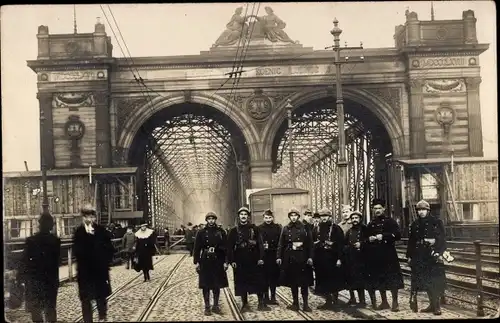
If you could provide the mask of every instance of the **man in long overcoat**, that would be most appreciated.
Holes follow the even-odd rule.
[[[344,288],[345,283],[343,272],[341,268],[341,260],[344,243],[344,235],[342,229],[332,221],[328,221],[331,215],[331,211],[325,208],[319,211],[321,220],[318,225],[314,229],[312,234],[314,243],[314,259],[313,257],[315,276],[315,293],[325,297],[326,303],[318,307],[319,310],[337,309],[338,301],[338,292]]]
[[[445,232],[443,223],[439,218],[435,217],[430,214],[430,204],[423,200],[417,203],[416,208],[419,217],[411,224],[406,255],[411,269],[411,292],[410,307],[414,312],[418,312],[417,299],[417,295],[418,291],[426,291],[429,298],[429,306],[420,312],[432,312],[436,315],[441,315],[440,303],[440,299],[444,294],[446,284],[445,267],[441,257],[446,249],[446,245]]]
[[[385,215],[385,201],[376,198],[372,203],[374,218],[367,226],[368,243],[366,245],[366,251],[369,273],[369,281],[372,297],[374,294],[375,290],[379,290],[382,299],[382,303],[377,309],[381,310],[390,308],[394,312],[399,311],[398,298],[398,290],[404,288],[404,284],[398,256],[395,246],[395,242],[401,240],[401,235],[399,227],[395,220]],[[390,289],[392,296],[392,309],[388,304],[386,291]]]
[[[113,257],[114,251],[109,232],[102,226],[96,223],[96,212],[92,205],[85,205],[81,210],[81,214],[83,218],[83,223],[75,230],[73,241],[73,249],[77,265],[77,278],[79,290],[79,297],[81,301],[83,318],[84,322],[92,322],[92,311],[91,300],[95,300],[96,302],[100,320],[105,320],[107,315],[107,298],[111,293],[111,288],[109,272],[110,265]]]
[[[277,264],[281,266],[280,285],[290,287],[292,292],[293,302],[288,308],[295,311],[299,311],[299,306],[298,291],[300,286],[303,302],[303,310],[307,312],[312,311],[308,304],[309,287],[314,285],[313,271],[312,267],[313,263],[313,242],[312,233],[305,224],[299,221],[300,213],[296,208],[291,208],[288,214],[290,221],[287,225],[283,227],[278,246],[277,255]]]
[[[56,307],[59,282],[60,248],[61,242],[59,238],[50,232],[55,222],[50,214],[42,213],[39,219],[39,232],[33,236],[27,237],[21,263],[21,267],[18,273],[19,280],[24,282],[26,287],[25,294],[26,310],[31,313],[32,322],[43,322],[43,315],[44,313],[46,322],[57,322],[57,316]]]
[[[358,211],[353,211],[350,215],[350,222],[352,223],[352,227],[346,232],[344,252],[344,271],[346,275],[346,284],[352,296],[348,303],[350,305],[355,305],[356,303],[354,292],[356,289],[358,296],[360,306],[366,306],[365,291],[368,288],[367,283],[368,278],[367,275],[365,245],[368,241],[366,227],[362,222],[362,214]],[[375,309],[375,300],[372,300],[372,305]]]
[[[208,212],[205,217],[207,224],[203,229],[199,230],[195,238],[193,257],[193,261],[196,266],[197,271],[199,275],[199,288],[202,289],[205,306],[205,315],[211,315],[212,311],[218,314],[222,314],[219,305],[220,289],[228,286],[228,280],[226,272],[228,266],[227,261],[226,248],[227,238],[226,233],[223,229],[216,225],[217,215],[213,212]],[[210,291],[212,291],[214,301],[212,309],[210,306]]]
[[[266,291],[264,295],[264,299],[267,304],[276,305],[278,304],[276,298],[276,288],[278,284],[280,269],[276,262],[276,252],[278,247],[278,243],[282,228],[281,225],[274,223],[274,216],[272,210],[266,210],[263,215],[265,222],[258,227],[262,237],[265,255],[264,260],[264,266],[266,286]],[[270,292],[270,298],[269,295],[269,290]]]
[[[248,302],[248,294],[257,294],[258,298],[258,310],[265,311],[271,310],[264,301],[264,293],[266,288],[263,265],[265,253],[262,238],[258,227],[249,222],[250,213],[249,209],[245,207],[241,207],[238,211],[238,223],[235,227],[231,229],[228,235],[228,261],[233,268],[234,275],[235,293],[236,296],[241,296],[242,300],[242,305],[241,312],[249,311]]]
[[[308,230],[312,231],[313,229],[314,224],[313,223],[313,214],[311,210],[310,209],[306,209],[304,212],[304,218],[302,221],[302,222],[308,229]]]

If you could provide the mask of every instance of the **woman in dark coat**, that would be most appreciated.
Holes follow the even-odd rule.
[[[20,281],[24,282],[26,287],[25,294],[26,310],[31,313],[32,322],[43,322],[43,312],[45,315],[46,322],[57,322],[57,316],[56,307],[59,282],[60,248],[61,242],[59,238],[50,232],[54,224],[53,218],[48,214],[42,214],[39,220],[40,230],[37,234],[26,239],[24,251],[20,269],[18,273]]]
[[[343,264],[346,277],[346,285],[350,291],[351,297],[349,301],[349,305],[353,305],[356,304],[354,293],[355,289],[357,291],[360,305],[365,306],[366,305],[365,294],[365,289],[367,289],[366,254],[365,256],[364,248],[367,241],[367,237],[366,226],[362,222],[362,215],[359,211],[355,211],[350,214],[349,220],[353,226],[346,231],[344,251],[344,260]],[[372,305],[374,305],[373,300],[372,301]]]
[[[149,271],[154,269],[153,266],[153,256],[155,253],[156,249],[155,245],[156,241],[155,235],[153,230],[148,228],[146,222],[142,220],[140,228],[135,234],[136,240],[136,245],[135,247],[138,260],[138,268],[143,271],[144,281],[150,281],[150,276]]]
[[[207,225],[202,229],[198,231],[195,239],[193,257],[193,261],[196,266],[199,277],[199,287],[203,292],[205,307],[205,315],[211,315],[211,311],[218,314],[222,314],[219,305],[220,289],[228,286],[228,280],[226,272],[228,266],[226,256],[226,246],[227,238],[225,230],[216,225],[217,215],[213,212],[209,212],[206,216]],[[212,291],[214,299],[213,306],[214,307],[210,308],[210,290]]]
[[[444,294],[446,284],[445,267],[441,257],[446,249],[446,245],[444,225],[441,220],[431,215],[429,203],[423,200],[417,203],[416,209],[419,217],[411,224],[407,250],[406,254],[411,270],[411,293],[410,306],[414,313],[418,311],[417,301],[416,296],[419,291],[426,291],[429,298],[429,307],[421,311],[424,312],[432,312],[436,315],[441,315],[440,304],[440,299]]]
[[[107,298],[111,293],[111,287],[109,273],[109,269],[113,258],[114,250],[109,232],[102,226],[96,224],[96,211],[91,205],[87,205],[82,208],[81,212],[83,219],[83,224],[76,229],[73,240],[73,251],[76,258],[77,266],[77,278],[79,290],[79,295],[82,305],[83,318],[84,322],[92,322],[92,313],[91,300],[96,300],[100,320],[105,320],[107,312]]]
[[[341,268],[341,260],[344,243],[344,234],[341,227],[329,220],[331,213],[328,209],[323,209],[318,212],[321,220],[313,232],[314,250],[314,256],[313,260],[315,273],[315,293],[325,297],[326,301],[324,305],[319,306],[318,309],[334,309],[334,305],[338,305],[338,292],[344,288],[345,282],[343,272]]]
[[[297,209],[293,208],[288,212],[290,223],[283,227],[278,246],[277,255],[277,264],[281,266],[280,285],[290,287],[292,292],[293,302],[288,308],[295,311],[299,310],[298,291],[300,286],[303,301],[303,310],[310,313],[311,309],[308,304],[308,297],[309,287],[314,286],[313,268],[312,270],[313,260],[313,245],[312,232],[299,220],[300,214]]]

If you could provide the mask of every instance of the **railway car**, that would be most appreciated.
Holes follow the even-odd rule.
[[[291,207],[296,207],[302,212],[309,207],[310,199],[309,191],[295,188],[271,188],[252,193],[249,197],[249,204],[252,215],[252,222],[258,225],[263,223],[262,213],[267,209],[271,209],[273,211],[275,218],[275,222],[283,225],[288,223],[288,212]]]

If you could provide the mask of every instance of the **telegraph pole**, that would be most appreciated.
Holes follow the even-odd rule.
[[[339,37],[342,31],[338,26],[338,20],[335,18],[333,22],[334,26],[330,33],[334,36],[334,45],[324,49],[333,49],[335,53],[336,79],[336,108],[338,128],[338,165],[339,169],[340,199],[341,204],[349,205],[349,200],[348,177],[347,168],[348,162],[346,156],[345,130],[344,119],[344,111],[342,89],[341,65],[353,62],[363,62],[365,57],[361,56],[357,59],[353,60],[346,56],[342,60],[340,54],[341,50],[352,50],[363,49],[362,42],[359,47],[340,47],[340,39]]]
[[[47,190],[47,169],[45,157],[45,137],[46,131],[45,124],[46,118],[44,115],[43,109],[41,109],[40,114],[40,126],[41,132],[40,130],[41,136],[40,140],[41,150],[41,160],[42,182],[42,192],[43,196],[42,205],[42,215],[47,216],[51,216],[49,209],[49,204]]]

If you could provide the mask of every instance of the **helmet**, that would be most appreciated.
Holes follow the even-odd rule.
[[[326,208],[322,208],[324,209],[319,210],[319,212],[318,212],[320,216],[326,215],[327,216],[331,216],[332,214],[330,210]]]
[[[428,202],[424,200],[419,201],[416,205],[416,209],[418,210],[421,209],[425,209],[430,211],[430,206]]]
[[[294,207],[293,207],[289,210],[288,215],[289,217],[292,213],[296,213],[300,218],[300,213],[298,209]]]
[[[250,216],[250,210],[246,207],[241,207],[237,212],[238,216],[242,211],[246,211]]]
[[[211,217],[217,219],[217,215],[213,212],[208,212],[205,217],[205,220],[209,220],[207,219]]]

